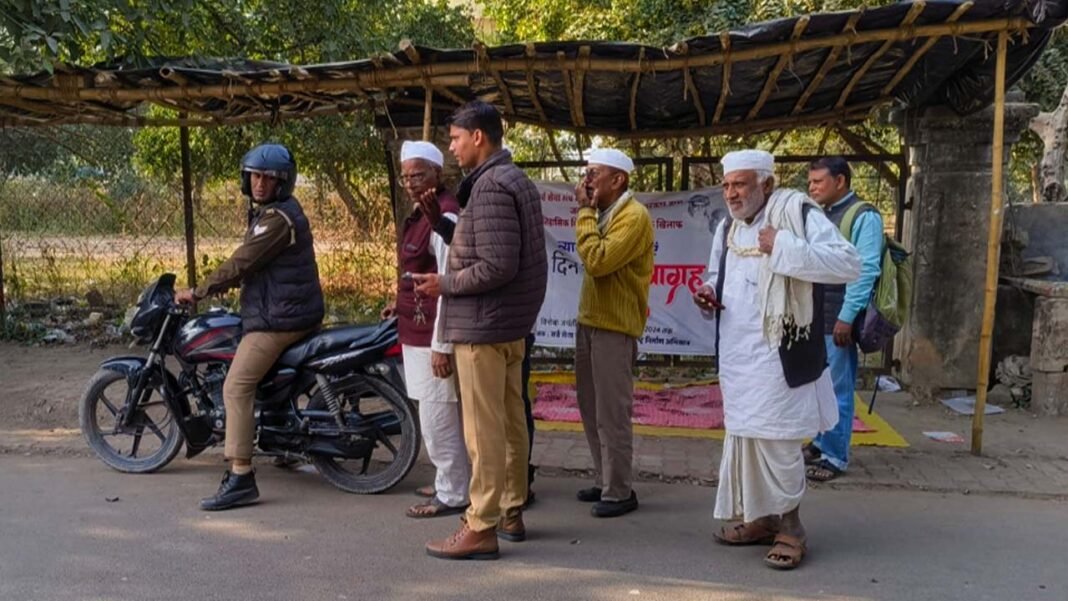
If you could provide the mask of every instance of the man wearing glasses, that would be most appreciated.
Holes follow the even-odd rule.
[[[623,152],[613,149],[589,150],[588,167],[575,192],[579,208],[576,226],[577,251],[585,269],[579,304],[576,337],[576,359],[577,399],[596,474],[595,486],[577,491],[578,501],[593,503],[591,514],[596,517],[618,517],[638,508],[637,496],[632,487],[633,424],[633,368],[637,354],[637,341],[643,335],[648,311],[648,294],[654,261],[654,233],[649,213],[629,189],[629,176],[634,167],[633,161]]]
[[[432,198],[438,211],[435,220],[444,218],[454,223],[459,212],[458,200],[444,186],[442,180],[443,153],[429,141],[404,141],[401,150],[401,175],[398,182],[414,205],[411,213],[401,226],[398,248],[399,277],[396,300],[383,310],[381,317],[386,319],[396,314],[408,395],[419,402],[420,425],[428,456],[436,470],[434,485],[419,487],[415,493],[428,499],[408,508],[406,515],[413,518],[429,518],[461,513],[467,508],[470,467],[464,442],[461,412],[452,360],[452,345],[440,341],[437,325],[438,298],[417,293],[412,274],[444,273],[447,261],[447,242],[433,230],[432,224],[421,207],[426,198]]]

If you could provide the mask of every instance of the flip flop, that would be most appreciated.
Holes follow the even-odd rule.
[[[415,495],[420,497],[433,498],[436,496],[436,492],[435,487],[431,485],[419,487],[413,491]]]
[[[435,497],[423,503],[413,505],[407,509],[406,516],[417,519],[439,517],[466,512],[468,505],[452,507],[445,504]]]
[[[801,539],[790,535],[780,534],[774,538],[773,545],[765,557],[764,562],[768,567],[779,570],[793,570],[799,566],[807,551],[806,542]]]

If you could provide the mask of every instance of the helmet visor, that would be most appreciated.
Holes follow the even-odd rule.
[[[244,167],[242,172],[251,173],[256,173],[284,181],[289,179],[289,175],[286,171],[266,169],[260,169],[248,167]]]

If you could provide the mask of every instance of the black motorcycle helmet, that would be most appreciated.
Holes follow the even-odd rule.
[[[252,195],[251,184],[251,173],[255,172],[275,178],[280,182],[275,191],[275,197],[271,201],[283,200],[292,194],[295,186],[297,175],[297,166],[292,154],[284,145],[267,143],[259,145],[248,152],[241,161],[241,192],[251,199]]]

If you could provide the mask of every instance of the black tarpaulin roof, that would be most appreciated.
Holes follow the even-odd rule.
[[[1035,62],[1055,28],[1068,16],[1068,0],[977,0],[973,2],[907,2],[875,9],[808,15],[775,20],[716,35],[693,38],[667,48],[613,42],[577,41],[441,50],[404,44],[399,52],[351,62],[302,66],[255,61],[190,58],[155,60],[150,67],[131,68],[109,65],[81,68],[58,66],[54,73],[0,76],[0,125],[23,126],[89,123],[120,125],[224,125],[371,110],[400,126],[422,124],[428,92],[434,116],[476,96],[496,104],[508,119],[547,127],[623,137],[656,137],[751,133],[791,127],[846,124],[866,119],[874,108],[891,103],[914,107],[944,104],[963,114],[987,106],[993,96],[994,42],[1000,31],[1010,33],[1007,84],[1015,83]],[[181,118],[151,119],[144,116],[148,103],[176,109]]]

